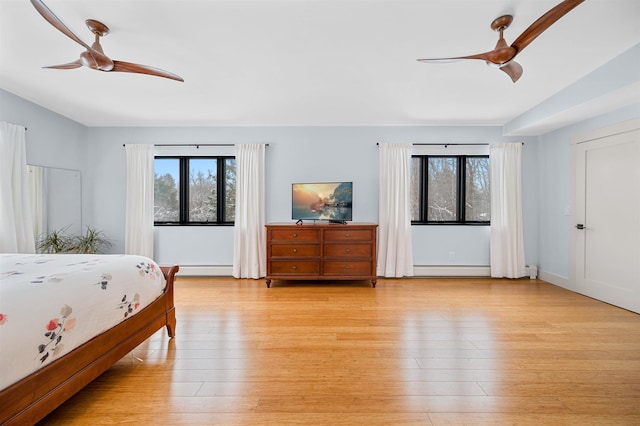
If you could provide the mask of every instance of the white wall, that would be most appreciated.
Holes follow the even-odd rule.
[[[122,145],[131,143],[174,144],[213,143],[268,143],[266,158],[266,222],[291,222],[291,183],[318,181],[354,181],[354,204],[353,221],[378,222],[378,142],[487,143],[497,141],[525,141],[523,168],[523,185],[527,194],[535,194],[537,182],[535,163],[537,156],[537,138],[503,138],[499,127],[210,127],[169,128],[149,127],[123,128],[90,128],[89,133],[89,161],[96,165],[87,172],[87,184],[92,188],[93,224],[115,239],[114,252],[121,252],[124,248],[125,153]],[[415,226],[413,230],[414,240],[414,264],[419,265],[489,265],[489,228],[480,226]],[[184,265],[232,265],[233,231],[231,227],[156,227],[156,257],[160,263],[178,263]],[[528,263],[536,264],[537,258],[537,218],[535,196],[524,199],[525,219],[525,249]],[[450,261],[449,252],[455,252],[455,259]]]
[[[26,146],[27,162],[32,165],[52,167],[80,171],[82,177],[86,172],[85,168],[88,149],[87,141],[88,135],[88,128],[78,123],[1,89],[0,90],[0,120],[27,127]],[[77,200],[83,207],[83,223],[90,224],[86,205]],[[91,189],[84,185],[83,192]]]
[[[19,125],[23,125],[28,129],[26,134],[27,146],[27,159],[29,164],[67,169],[73,169],[80,170],[86,161],[88,128],[78,123],[1,89],[0,90],[0,120]]]

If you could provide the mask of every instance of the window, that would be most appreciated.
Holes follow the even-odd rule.
[[[156,225],[170,225],[177,224],[184,225],[195,224],[200,225],[233,224],[235,217],[235,204],[236,160],[232,157],[156,157],[154,161],[154,221]]]
[[[411,219],[413,224],[490,224],[490,216],[489,156],[439,156],[421,155],[412,157],[411,170]]]

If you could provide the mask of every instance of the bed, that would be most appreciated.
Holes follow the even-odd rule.
[[[161,328],[166,326],[169,337],[173,337],[176,323],[173,299],[173,281],[179,266],[161,267],[147,257],[124,255],[45,255],[1,254],[0,262],[0,425],[34,424],[76,393]]]

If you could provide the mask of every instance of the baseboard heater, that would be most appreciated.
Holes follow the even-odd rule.
[[[180,265],[180,271],[175,275],[180,276],[226,276],[230,277],[233,273],[233,267],[230,265]]]
[[[420,266],[414,266],[414,277],[490,277],[490,266],[474,266],[454,265],[434,266],[430,265]],[[180,276],[232,276],[233,267],[229,265],[180,265],[180,270],[177,275]],[[538,274],[537,266],[533,265],[526,265],[526,275],[531,279],[536,279]]]
[[[491,271],[490,266],[476,266],[454,265],[426,265],[422,266],[414,266],[414,276],[417,277],[491,277]],[[538,274],[537,266],[533,265],[527,265],[525,271],[527,276],[531,279],[536,279]]]

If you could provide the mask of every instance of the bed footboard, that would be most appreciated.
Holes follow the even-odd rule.
[[[175,331],[176,321],[174,301],[174,284],[175,275],[180,268],[176,265],[170,267],[160,266],[168,284],[170,281],[171,285],[167,284],[167,288],[166,291],[167,295],[165,307],[166,315],[166,327],[168,336],[172,338],[175,336]]]
[[[179,269],[178,265],[169,267],[160,267],[167,281],[167,286],[163,294],[151,304],[135,315],[94,338],[62,357],[16,383],[0,391],[0,425],[15,425],[34,424],[43,418],[151,336],[165,325],[170,338],[175,336],[176,319],[174,303],[174,278]]]

